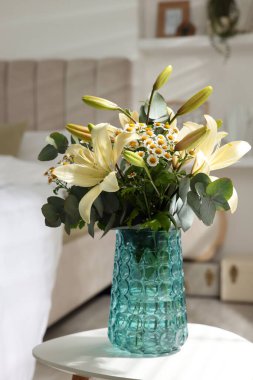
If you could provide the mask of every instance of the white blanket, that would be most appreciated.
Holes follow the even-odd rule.
[[[0,156],[0,369],[0,379],[13,380],[32,380],[35,361],[32,357],[32,348],[41,342],[46,328],[51,304],[51,293],[54,283],[59,256],[61,251],[62,239],[62,228],[52,229],[45,226],[41,208],[51,191],[43,175],[44,167],[36,163],[22,161],[12,157]]]

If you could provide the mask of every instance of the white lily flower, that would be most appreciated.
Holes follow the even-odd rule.
[[[245,141],[236,141],[230,142],[221,147],[219,146],[221,139],[225,136],[224,132],[218,132],[217,127],[216,121],[209,115],[205,115],[207,126],[210,132],[207,137],[198,147],[194,165],[193,164],[192,173],[195,174],[198,172],[203,172],[209,174],[213,170],[221,169],[231,165],[238,161],[241,158],[252,148],[249,143]]]
[[[226,132],[218,132],[217,125],[215,121],[211,116],[205,115],[207,121],[207,125],[210,131],[210,132],[206,140],[198,146],[197,152],[194,164],[192,168],[192,174],[203,173],[209,174],[212,170],[222,169],[229,166],[235,163],[247,153],[251,148],[250,143],[243,141],[236,141],[230,142],[226,144],[221,147],[219,146],[221,139],[226,136]],[[231,197],[228,202],[230,206],[231,213],[234,213],[236,210],[238,202],[238,196],[234,187],[233,189],[233,193]],[[217,177],[209,177],[213,180],[217,179]]]
[[[93,151],[79,144],[72,144],[65,153],[73,156],[74,163],[60,166],[55,168],[53,172],[59,179],[69,184],[84,187],[94,187],[85,194],[79,204],[79,211],[81,216],[86,223],[90,223],[90,215],[92,204],[102,191],[111,192],[119,191],[119,187],[116,175],[116,164],[120,156],[125,145],[129,144],[130,141],[140,138],[136,133],[129,133],[123,132],[116,136],[113,145],[110,138],[111,126],[105,123],[101,123],[93,127],[91,131],[91,135]]]

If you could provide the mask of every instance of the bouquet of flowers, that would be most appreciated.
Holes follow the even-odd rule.
[[[70,134],[69,141],[62,133],[54,132],[46,139],[48,143],[39,154],[39,160],[53,160],[61,153],[62,156],[56,167],[52,167],[47,171],[48,181],[54,184],[54,196],[50,196],[42,208],[46,226],[57,227],[64,223],[67,234],[74,228],[82,228],[87,224],[90,235],[94,236],[94,228],[96,224],[105,234],[111,229],[128,227],[138,229],[164,230],[168,231],[172,225],[185,231],[190,228],[195,215],[207,225],[211,225],[217,210],[235,212],[237,205],[237,194],[230,179],[210,176],[210,172],[233,164],[250,150],[250,145],[244,141],[235,141],[222,145],[223,138],[228,134],[221,130],[222,120],[214,120],[210,115],[205,115],[205,122],[201,125],[189,121],[180,126],[180,116],[191,112],[205,102],[212,92],[212,86],[206,87],[193,96],[175,112],[167,104],[164,98],[158,91],[168,80],[173,69],[169,65],[157,77],[148,100],[140,108],[139,112],[133,112],[105,99],[92,96],[84,96],[83,100],[88,106],[119,112],[120,128],[106,123],[82,125],[68,124],[66,128]]]

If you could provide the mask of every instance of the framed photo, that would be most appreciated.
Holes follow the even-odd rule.
[[[189,17],[190,19],[190,12],[189,1],[171,1],[158,4],[157,32],[157,37],[169,37],[174,36],[181,35],[180,30],[180,25],[188,25],[190,22]]]

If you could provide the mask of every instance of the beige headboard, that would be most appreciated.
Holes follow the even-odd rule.
[[[118,116],[113,112],[95,110],[85,105],[80,98],[84,95],[94,95],[107,98],[124,107],[131,107],[131,63],[128,59],[113,58],[100,60],[90,59],[67,60],[20,61],[0,62],[0,123],[27,122],[28,129],[39,130],[48,130],[63,129],[66,123],[78,123],[82,124],[103,122],[118,123]]]

